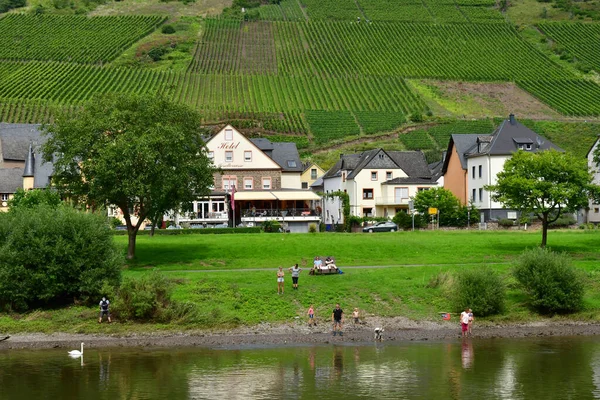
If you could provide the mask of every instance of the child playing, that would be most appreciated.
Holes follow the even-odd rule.
[[[359,324],[359,313],[358,308],[354,308],[353,314],[352,315],[354,320],[354,324]]]
[[[472,336],[472,325],[474,318],[472,310],[473,309],[469,309],[468,312],[469,319],[468,326],[468,335],[471,336]]]
[[[316,326],[316,323],[314,319],[314,309],[312,304],[311,304],[308,310],[308,317],[309,319],[308,324],[309,328],[311,326]]]

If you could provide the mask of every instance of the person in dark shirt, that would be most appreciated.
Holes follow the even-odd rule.
[[[332,314],[333,328],[333,333],[334,337],[338,332],[341,337],[343,335],[342,331],[343,317],[343,311],[340,307],[339,302],[335,307]],[[336,333],[336,329],[337,327],[337,331]]]

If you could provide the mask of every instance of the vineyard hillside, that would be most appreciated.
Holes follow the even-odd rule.
[[[200,16],[199,5],[176,1],[164,6],[153,0],[126,0],[112,4],[72,2],[71,12],[56,1],[33,0],[27,8],[0,15],[0,120],[7,122],[48,122],[59,112],[76,110],[98,93],[118,92],[137,93],[158,92],[201,111],[205,124],[218,126],[228,121],[247,133],[294,141],[307,155],[316,150],[353,143],[364,145],[392,140],[394,149],[423,149],[432,157],[443,149],[449,133],[457,130],[486,134],[494,128],[494,119],[513,111],[519,119],[539,118],[560,120],[569,134],[578,135],[574,127],[600,118],[600,26],[593,6],[578,13],[557,2],[556,11],[526,19],[521,11],[518,24],[510,17],[524,6],[491,0],[303,0],[213,2]],[[406,129],[424,122],[427,129]],[[568,146],[577,147],[577,142],[561,138]],[[487,88],[504,88],[497,95]],[[569,14],[576,20],[562,21]],[[214,12],[219,4],[223,13]]]

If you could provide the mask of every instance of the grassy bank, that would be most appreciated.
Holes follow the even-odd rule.
[[[276,234],[139,237],[138,259],[125,270],[125,276],[138,277],[148,273],[148,266],[158,267],[176,280],[174,299],[194,305],[193,310],[171,324],[114,323],[97,325],[97,308],[77,307],[38,311],[17,315],[0,315],[0,332],[54,332],[124,334],[142,332],[198,329],[296,321],[296,317],[304,319],[309,304],[315,304],[318,318],[329,320],[332,307],[339,301],[348,314],[357,306],[365,316],[403,316],[416,320],[439,320],[439,312],[452,312],[447,298],[448,284],[443,278],[459,268],[480,268],[485,264],[503,276],[507,286],[507,311],[502,315],[491,317],[486,321],[508,323],[543,320],[527,307],[525,295],[510,275],[511,260],[524,249],[538,244],[540,232],[418,232],[420,233],[281,235]],[[600,321],[600,271],[598,264],[600,256],[596,250],[600,233],[585,231],[550,232],[550,242],[555,250],[564,251],[572,255],[576,266],[583,271],[586,279],[585,308],[579,313],[553,319]],[[284,295],[276,295],[275,268],[279,263],[287,267],[303,257],[310,258],[314,254],[336,254],[341,266],[356,265],[388,265],[388,268],[346,268],[344,275],[310,276],[303,272],[300,279],[300,290],[292,291],[290,275],[286,275],[286,291]],[[116,236],[116,241],[125,248],[125,238]],[[252,268],[271,268],[267,271],[243,271]],[[206,272],[219,268],[222,272]]]

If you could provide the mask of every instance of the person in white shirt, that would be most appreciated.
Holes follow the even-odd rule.
[[[465,307],[465,310],[461,313],[460,317],[462,332],[462,337],[466,337],[468,333],[469,323],[470,322],[469,309]]]

